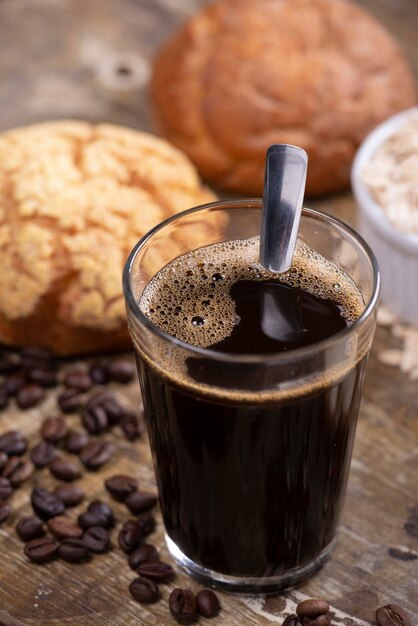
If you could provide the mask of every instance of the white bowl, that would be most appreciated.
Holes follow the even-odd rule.
[[[409,234],[399,231],[390,223],[383,210],[376,202],[371,195],[361,176],[363,169],[370,161],[377,148],[412,116],[417,115],[418,107],[414,107],[392,117],[380,125],[368,135],[361,145],[354,159],[351,176],[352,187],[358,205],[357,226],[359,231],[372,248],[379,262],[382,278],[381,298],[384,304],[405,321],[414,324],[418,324],[418,234]]]

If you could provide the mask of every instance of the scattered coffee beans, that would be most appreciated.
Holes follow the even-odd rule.
[[[81,471],[79,465],[61,458],[57,456],[52,462],[49,466],[49,470],[54,477],[60,480],[67,482],[71,482],[81,477]]]
[[[130,555],[129,558],[129,565],[131,569],[135,570],[139,567],[145,563],[153,563],[159,561],[159,554],[155,546],[145,543],[136,548]]]
[[[196,604],[198,613],[202,616],[208,618],[212,618],[216,616],[220,611],[221,607],[219,600],[216,594],[212,591],[208,589],[203,589],[197,593],[196,598]]]
[[[42,423],[40,431],[42,438],[49,442],[56,444],[62,441],[66,436],[68,432],[68,426],[66,421],[64,417],[59,416],[45,419]]]
[[[158,586],[151,580],[140,577],[138,577],[130,583],[129,587],[129,591],[133,598],[139,602],[144,604],[149,603],[154,603],[158,600],[160,596]]]
[[[130,554],[134,549],[138,547],[142,538],[141,530],[136,521],[137,520],[129,520],[125,522],[119,534],[118,540],[121,548],[125,553]]]
[[[0,436],[0,452],[5,452],[8,456],[17,455],[21,455],[25,453],[27,448],[27,442],[25,437],[18,431],[10,431]]]
[[[93,441],[86,446],[80,453],[80,459],[87,468],[91,470],[95,470],[99,468],[110,460],[114,453],[114,446],[112,442],[108,441]]]
[[[80,486],[76,485],[60,485],[54,490],[54,494],[64,503],[65,507],[72,507],[76,506],[83,500],[84,496],[84,490]]]
[[[8,502],[4,501],[0,501],[0,525],[9,518],[9,517],[11,513],[11,508]]]
[[[21,388],[18,392],[16,397],[17,405],[22,409],[27,409],[31,408],[35,406],[44,399],[45,394],[44,390],[41,386],[34,384],[28,384]]]
[[[74,538],[69,538],[63,540],[60,544],[58,550],[58,554],[60,558],[68,562],[77,563],[85,560],[89,557],[90,553],[89,549],[82,539]]]
[[[124,359],[118,359],[109,363],[107,367],[107,373],[110,380],[124,384],[126,384],[132,381],[134,377],[135,371],[134,365],[131,362]]]
[[[187,589],[176,588],[171,593],[169,599],[169,608],[171,613],[178,623],[183,624],[193,624],[197,619],[196,599],[192,591]]]
[[[320,599],[308,599],[301,602],[297,605],[296,610],[297,615],[302,617],[315,618],[321,615],[328,613],[330,609],[329,603]]]
[[[136,480],[128,476],[124,475],[116,475],[109,478],[105,481],[105,486],[114,499],[121,501],[124,501],[129,495],[136,491],[138,484]]]
[[[397,605],[393,604],[389,604],[378,608],[376,612],[376,619],[379,625],[380,626],[411,626],[411,621],[409,616],[407,612],[401,607]]]
[[[109,548],[110,542],[109,532],[105,528],[99,527],[90,527],[84,532],[83,536],[83,540],[85,544],[91,552],[98,553],[102,553],[106,552]]]
[[[63,515],[65,508],[64,504],[62,501],[57,495],[53,494],[42,488],[33,488],[31,499],[31,503],[35,513],[43,519],[49,519],[58,515]]]
[[[80,409],[82,405],[82,397],[78,391],[74,389],[67,389],[58,396],[57,401],[60,408],[63,413],[72,413]]]
[[[145,563],[139,566],[136,571],[140,576],[144,577],[149,578],[157,582],[167,582],[173,579],[175,575],[173,568],[167,563],[160,561],[159,562],[149,563]]]
[[[16,531],[19,537],[22,541],[26,542],[45,536],[45,531],[44,526],[41,519],[36,516],[31,516],[29,517],[25,517],[20,519],[16,526]]]
[[[9,399],[7,391],[6,386],[5,384],[1,384],[0,387],[0,410],[4,410],[8,406],[9,402]]]
[[[6,478],[10,479],[10,477],[14,471],[18,466],[20,461],[20,457],[16,456],[12,456],[10,457],[9,457],[7,462],[2,472],[2,476]]]
[[[108,521],[107,517],[102,514],[98,511],[94,512],[95,511],[88,511],[83,513],[78,516],[78,523],[83,529],[87,529],[93,527],[99,527],[108,528]]]
[[[48,465],[52,462],[56,455],[56,449],[53,444],[44,440],[39,443],[31,450],[30,457],[34,465],[38,468],[42,468]]]
[[[90,437],[85,433],[70,431],[67,436],[65,443],[65,449],[69,452],[73,454],[79,454],[83,448],[87,446],[90,441]]]
[[[132,493],[126,498],[125,503],[131,512],[136,515],[146,512],[153,508],[157,503],[157,496],[153,494],[145,492],[137,492]]]
[[[52,559],[57,553],[59,545],[55,539],[48,537],[35,539],[26,543],[24,550],[25,555],[32,561],[36,563],[43,563]]]
[[[81,538],[83,535],[83,529],[74,522],[68,518],[64,516],[56,516],[48,521],[47,524],[48,529],[55,538],[59,540],[70,538]]]

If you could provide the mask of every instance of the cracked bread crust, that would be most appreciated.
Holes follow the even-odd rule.
[[[134,244],[155,224],[177,212],[215,199],[210,191],[201,187],[195,169],[184,155],[164,141],[148,134],[113,125],[96,125],[74,121],[58,121],[12,130],[0,135],[0,342],[17,347],[34,343],[50,346],[59,354],[67,355],[124,349],[129,345],[121,281],[123,265]]]
[[[188,20],[164,47],[155,61],[152,90],[157,125],[162,133],[189,156],[205,179],[223,188],[253,195],[262,195],[266,148],[273,143],[291,143],[305,148],[309,155],[307,191],[312,195],[336,191],[348,185],[351,162],[358,146],[367,133],[381,121],[416,102],[414,80],[400,47],[391,35],[370,15],[358,7],[342,0],[218,0]]]

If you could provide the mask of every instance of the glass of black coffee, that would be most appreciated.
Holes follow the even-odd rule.
[[[294,261],[288,273],[277,275],[266,270],[258,263],[261,200],[238,200],[196,207],[162,223],[145,236],[132,251],[124,272],[124,286],[130,330],[137,356],[137,365],[168,547],[175,560],[200,581],[237,591],[273,591],[296,584],[309,576],[324,563],[333,548],[347,481],[365,366],[374,332],[379,276],[376,260],[365,242],[345,224],[318,211],[303,209]]]

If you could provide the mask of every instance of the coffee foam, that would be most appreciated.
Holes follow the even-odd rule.
[[[244,280],[262,281],[272,279],[277,280],[277,275],[267,270],[258,262],[259,237],[249,239],[224,242],[201,248],[179,257],[163,268],[147,285],[140,300],[140,309],[154,324],[169,334],[196,347],[207,348],[229,336],[232,332],[237,320],[234,302],[230,294],[231,288],[237,281]],[[359,317],[364,309],[364,301],[358,288],[352,279],[335,264],[327,260],[302,242],[298,241],[292,265],[289,271],[280,275],[280,281],[287,285],[301,288],[307,292],[324,299],[330,299],[340,306],[341,312],[349,325]]]
[[[139,303],[141,311],[157,326],[169,334],[197,347],[207,348],[231,334],[236,320],[235,306],[230,294],[230,288],[239,280],[258,280],[277,279],[277,275],[263,268],[258,262],[259,237],[249,239],[224,242],[205,247],[178,257],[160,271],[145,288]],[[191,354],[186,350],[168,345],[166,340],[154,333],[145,333],[153,339],[146,349],[141,337],[143,332],[132,323],[130,330],[137,350],[144,362],[164,379],[190,393],[196,393],[216,400],[249,404],[277,402],[312,394],[336,384],[346,376],[369,352],[373,334],[368,330],[355,334],[346,340],[346,353],[343,360],[309,376],[269,389],[252,390],[227,388],[198,382],[191,378],[187,370],[186,360]],[[298,240],[291,269],[279,277],[286,285],[299,287],[322,298],[330,298],[339,305],[349,326],[363,313],[365,306],[361,293],[353,280],[337,266],[308,247],[305,243]],[[204,325],[193,325],[192,320],[195,316],[204,317]],[[214,279],[214,274],[222,274],[222,279]]]

